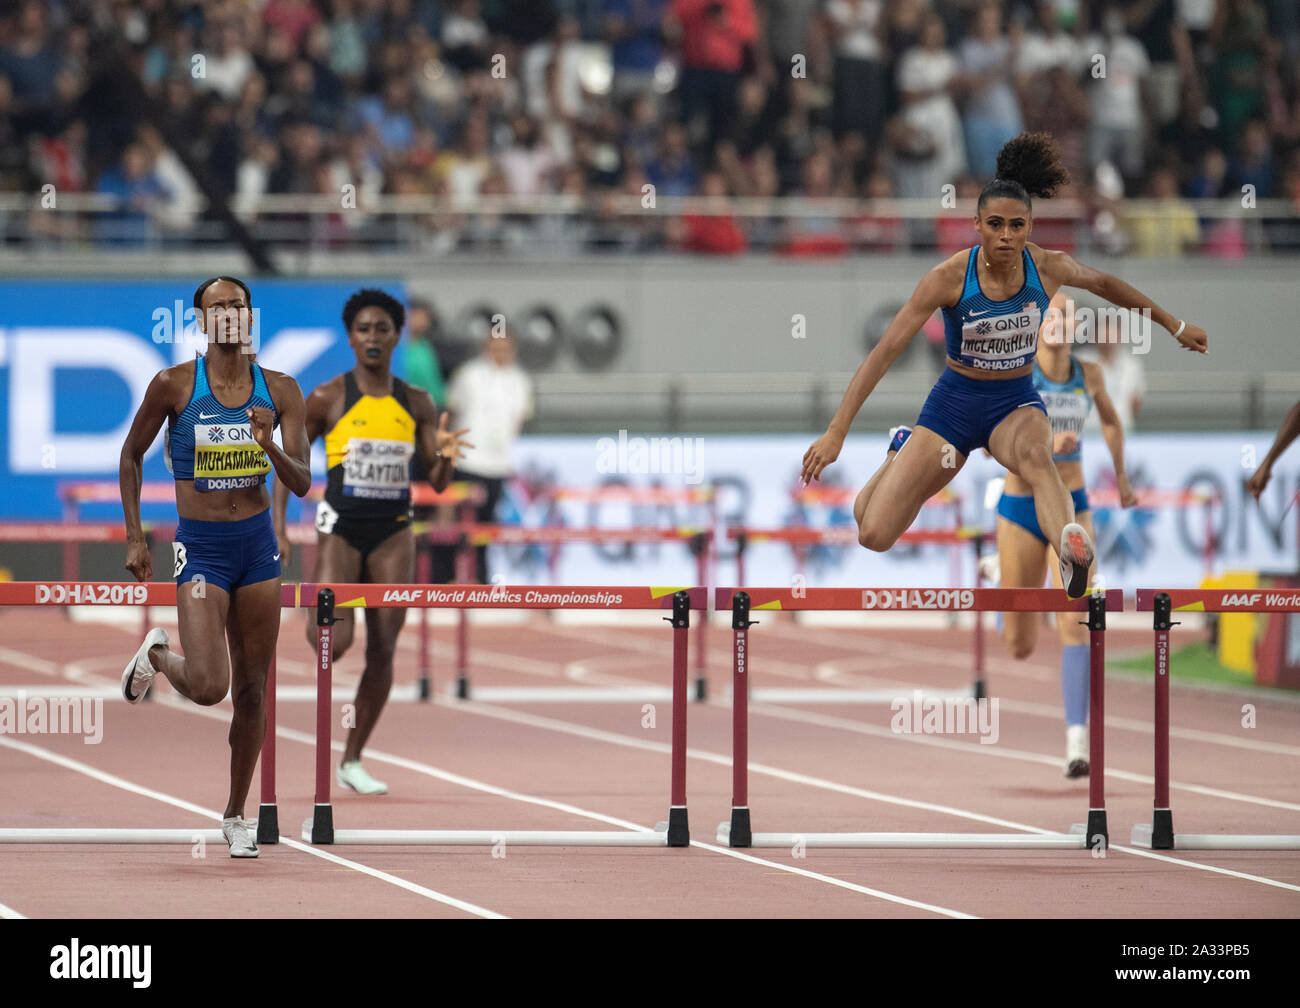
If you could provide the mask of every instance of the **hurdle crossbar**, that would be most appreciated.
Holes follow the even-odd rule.
[[[175,607],[179,587],[173,582],[104,582],[52,581],[48,582],[0,582],[0,606],[114,606]],[[177,830],[69,828],[65,829],[0,829],[0,843],[96,843],[145,844],[196,843],[200,835],[208,842],[225,842],[219,830]],[[266,705],[266,728],[261,753],[261,799],[257,820],[257,843],[276,844],[279,840],[278,811],[276,795],[276,720],[275,716],[276,662],[273,654],[268,675]],[[298,584],[283,584],[281,588],[281,608],[298,607]]]
[[[300,586],[301,605],[316,608],[318,639],[316,766],[315,806],[312,818],[303,822],[302,839],[313,844],[494,845],[498,843],[561,846],[689,846],[689,831],[686,800],[687,664],[690,611],[703,609],[708,600],[706,588],[503,586],[451,586],[305,583]],[[332,714],[332,629],[337,607],[380,607],[574,610],[595,609],[672,610],[667,620],[673,628],[672,725],[669,817],[662,830],[597,831],[421,830],[335,830],[330,793]]]
[[[718,840],[734,847],[792,847],[801,842],[807,846],[851,848],[924,848],[1079,849],[1109,845],[1104,778],[1104,650],[1105,612],[1123,611],[1122,593],[1118,588],[1070,600],[1061,589],[979,588],[972,589],[718,588],[716,606],[731,610],[733,634],[733,795],[731,821],[719,825]],[[1071,612],[1086,613],[1090,636],[1090,768],[1088,821],[1066,833],[1020,834],[899,833],[753,833],[748,792],[748,722],[749,686],[753,676],[748,634],[751,613],[784,611],[966,611]]]
[[[1176,834],[1173,829],[1170,793],[1170,682],[1172,671],[1170,631],[1178,623],[1172,620],[1173,612],[1300,612],[1300,593],[1294,590],[1188,589],[1138,589],[1136,600],[1136,611],[1153,613],[1154,647],[1154,791],[1152,823],[1134,824],[1130,842],[1135,846],[1160,850],[1300,850],[1300,835],[1274,834]]]

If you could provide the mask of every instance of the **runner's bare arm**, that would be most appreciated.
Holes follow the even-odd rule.
[[[1126,471],[1124,451],[1124,432],[1119,416],[1106,390],[1104,377],[1099,365],[1091,362],[1081,362],[1086,387],[1097,411],[1101,426],[1102,435],[1112,458],[1121,504],[1125,509],[1137,504],[1137,497],[1130,487]]]
[[[315,442],[325,431],[330,389],[333,383],[326,383],[313,390],[306,400],[305,415],[305,427],[306,437],[309,445]],[[283,561],[286,566],[291,562],[292,547],[288,539],[286,527],[286,512],[289,489],[278,477],[273,480],[273,522]]]
[[[254,439],[265,452],[274,469],[276,475],[296,496],[303,497],[310,488],[310,447],[305,428],[305,405],[300,388],[294,379],[286,375],[268,372],[266,376],[273,401],[279,405],[281,434],[284,445],[283,450],[274,441],[272,435],[273,417],[270,410],[263,407],[252,407],[248,412]]]
[[[854,419],[870,394],[887,371],[935,311],[953,302],[960,294],[960,277],[954,275],[954,263],[959,257],[955,257],[930,270],[920,282],[909,300],[894,318],[877,345],[857,369],[825,434],[813,444],[803,458],[801,477],[804,483],[819,478],[824,468],[835,461]]]
[[[417,445],[424,458],[429,470],[428,480],[431,486],[440,493],[445,490],[451,480],[456,465],[462,456],[464,448],[474,446],[462,439],[469,429],[463,429],[453,432],[448,429],[449,415],[445,410],[439,413],[427,391],[411,387],[410,399],[417,424]]]
[[[141,582],[152,578],[152,559],[146,544],[140,518],[140,504],[143,458],[164,423],[174,413],[178,386],[173,370],[169,368],[157,373],[148,386],[143,401],[136,414],[121,451],[119,467],[119,484],[128,542],[127,569]]]
[[[1122,308],[1144,311],[1156,322],[1168,330],[1184,348],[1202,353],[1207,353],[1207,333],[1198,326],[1178,319],[1155,303],[1151,298],[1114,276],[1081,264],[1064,252],[1043,250],[1039,265],[1040,274],[1056,285],[1073,287],[1087,290]]]

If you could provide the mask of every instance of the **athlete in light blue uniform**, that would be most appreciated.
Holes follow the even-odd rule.
[[[1094,551],[1090,534],[1074,520],[1073,501],[1052,461],[1051,430],[1041,398],[1031,381],[1039,324],[1051,298],[1063,286],[1081,287],[1124,308],[1144,311],[1189,350],[1206,351],[1205,331],[1179,320],[1120,279],[1079,264],[1066,253],[1045,250],[1028,241],[1032,228],[1032,196],[1048,197],[1070,181],[1053,139],[1045,134],[1022,134],[1005,145],[998,158],[998,177],[981,191],[974,222],[980,245],[954,255],[929,272],[855,374],[828,429],[804,454],[802,479],[815,479],[838,457],[853,420],[871,392],[918,331],[937,310],[944,313],[948,353],[946,370],[931,392],[911,436],[861,490],[854,507],[862,546],[877,551],[889,549],[913,522],[925,502],[953,479],[972,449],[985,446],[998,462],[1022,479],[1033,497],[1038,524],[1059,556],[1066,593],[1074,599],[1084,594]]]
[[[1103,437],[1111,454],[1121,506],[1129,507],[1137,502],[1125,472],[1123,426],[1105,388],[1101,367],[1080,361],[1071,354],[1075,332],[1073,303],[1058,291],[1043,323],[1032,381],[1044,401],[1052,428],[1053,460],[1067,489],[1071,492],[1077,520],[1092,537],[1093,530],[1082,466],[1081,430],[1094,404],[1100,417]],[[1028,486],[1018,476],[1009,473],[997,509],[998,571],[990,579],[1006,588],[1043,586],[1049,567],[1049,544],[1038,523]],[[1062,641],[1061,676],[1066,722],[1066,776],[1074,778],[1089,774],[1087,723],[1090,686],[1090,667],[1086,628],[1080,624],[1078,614],[1060,613],[1055,621]],[[1004,639],[1013,658],[1024,659],[1034,652],[1041,616],[1035,613],[1002,613]],[[1097,335],[1108,339],[1108,331]]]
[[[180,695],[207,707],[232,697],[230,791],[222,826],[232,857],[256,857],[259,851],[242,811],[265,732],[264,689],[280,626],[280,559],[271,519],[266,477],[271,470],[300,497],[310,486],[309,447],[304,426],[305,403],[297,383],[287,375],[261,369],[252,355],[252,295],[243,281],[219,276],[200,285],[193,296],[199,329],[209,338],[205,356],[161,370],[150,383],[121,452],[120,483],[128,540],[127,569],[140,581],[151,581],[154,565],[141,528],[139,511],[143,456],[167,421],[166,457],[175,482],[179,523],[174,553],[179,629],[184,658],[170,651],[165,630],[153,628],[123,672],[122,691],[126,701],[138,704],[160,672]],[[271,438],[278,422],[283,448]]]

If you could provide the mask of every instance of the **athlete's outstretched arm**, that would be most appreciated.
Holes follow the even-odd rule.
[[[856,371],[826,432],[812,445],[803,458],[801,478],[805,484],[814,479],[819,479],[824,468],[836,460],[852,423],[866,400],[884,375],[933,313],[953,299],[953,278],[948,262],[931,269],[921,281],[909,300],[894,318],[879,342]]]
[[[1300,434],[1300,400],[1291,409],[1284,419],[1273,444],[1264,460],[1247,483],[1247,490],[1258,500],[1270,480],[1274,463]]]
[[[1102,434],[1112,458],[1121,505],[1125,508],[1134,506],[1137,502],[1136,494],[1131,489],[1126,472],[1124,452],[1124,431],[1119,416],[1106,390],[1104,377],[1099,365],[1091,362],[1081,362],[1086,386],[1100,420]]]
[[[1064,252],[1044,250],[1039,272],[1061,285],[1088,290],[1121,308],[1145,311],[1156,322],[1168,330],[1184,348],[1202,353],[1207,353],[1207,334],[1202,328],[1184,320],[1180,320],[1159,306],[1151,299],[1117,277],[1081,264]]]
[[[428,482],[438,493],[444,491],[450,482],[457,462],[462,458],[462,449],[475,446],[461,439],[469,432],[467,428],[455,431],[448,430],[449,415],[446,411],[438,412],[429,393],[421,389],[410,387],[410,400],[417,424],[417,446],[424,458],[429,470]]]
[[[136,414],[121,451],[119,467],[119,480],[128,544],[126,567],[141,583],[152,578],[152,558],[143,533],[140,517],[140,499],[142,484],[142,462],[145,453],[152,444],[164,422],[172,412],[177,392],[175,380],[168,368],[156,374],[147,389],[142,403]]]
[[[279,403],[280,425],[284,446],[283,451],[273,440],[274,413],[266,407],[251,407],[248,411],[251,430],[256,443],[265,451],[277,477],[297,496],[303,497],[310,488],[310,448],[305,429],[305,405],[300,388],[295,380],[287,375],[265,372],[273,402]]]

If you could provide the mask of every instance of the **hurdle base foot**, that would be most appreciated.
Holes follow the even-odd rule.
[[[688,847],[690,842],[687,811],[686,807],[674,807],[670,808],[670,814],[666,829],[667,836],[666,841],[668,847]]]
[[[977,679],[974,684],[973,689],[973,696],[976,701],[987,699],[987,695],[985,683],[983,679]]]
[[[1085,831],[1085,847],[1093,848],[1098,838],[1102,839],[1103,849],[1109,848],[1109,835],[1106,809],[1089,809]]]
[[[748,807],[733,807],[731,817],[728,835],[728,845],[733,848],[749,848],[752,844],[752,835],[750,817],[750,811]]]
[[[429,701],[432,695],[432,685],[429,676],[423,674],[418,678],[417,689],[417,698],[421,701]]]
[[[455,695],[457,699],[464,700],[470,699],[469,681],[466,675],[462,674],[457,677],[455,691]]]
[[[263,803],[259,807],[257,823],[256,842],[260,844],[278,844],[280,836],[278,822],[278,807],[274,804]]]
[[[1150,841],[1151,849],[1170,850],[1174,849],[1174,833],[1172,825],[1172,810],[1167,808],[1162,809],[1156,808],[1153,813]]]
[[[313,844],[334,844],[334,829],[332,815],[332,806],[328,804],[317,804],[314,808],[313,817],[304,821],[302,839]]]
[[[698,676],[695,682],[694,699],[698,702],[703,702],[707,700],[707,680],[702,676]]]

